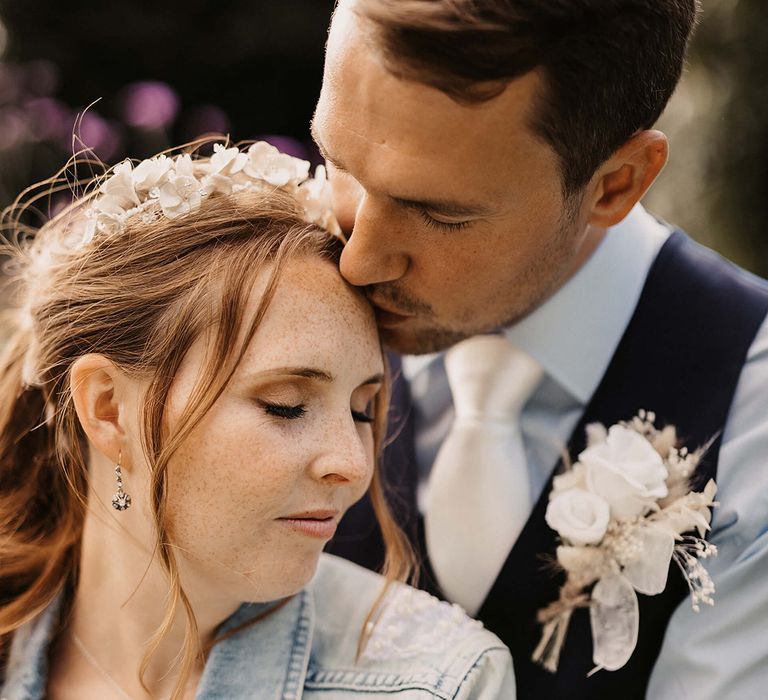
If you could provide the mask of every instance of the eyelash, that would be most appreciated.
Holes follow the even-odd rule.
[[[290,420],[294,420],[300,418],[306,413],[307,409],[301,404],[293,406],[271,403],[262,402],[262,406],[267,414],[280,418]],[[356,422],[372,424],[375,418],[364,413],[352,410],[351,413]]]
[[[445,231],[454,231],[462,229],[468,226],[473,222],[470,221],[465,221],[452,223],[442,222],[437,220],[432,217],[425,211],[420,211],[419,213],[426,226],[432,228]]]
[[[291,420],[301,418],[306,412],[306,408],[301,404],[293,406],[273,403],[262,402],[262,406],[267,414],[280,418]]]
[[[374,417],[370,416],[363,412],[359,412],[352,410],[351,412],[353,419],[357,422],[363,423],[370,424],[374,422]]]

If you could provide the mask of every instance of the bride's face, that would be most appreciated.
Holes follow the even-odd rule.
[[[230,384],[170,462],[168,503],[172,540],[181,553],[183,584],[202,585],[215,595],[253,601],[273,600],[298,591],[311,577],[321,551],[345,510],[365,493],[373,473],[372,401],[381,387],[383,365],[373,313],[363,298],[343,281],[333,263],[316,259],[300,259],[287,265],[270,306]],[[170,427],[185,405],[204,364],[205,346],[198,341],[185,360],[169,394],[168,415]],[[259,292],[254,293],[251,312],[259,301]]]

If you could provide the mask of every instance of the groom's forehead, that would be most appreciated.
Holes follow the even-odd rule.
[[[313,134],[329,160],[369,186],[377,181],[376,170],[386,170],[386,180],[411,180],[413,172],[425,174],[431,164],[438,164],[446,177],[460,175],[466,182],[468,165],[482,159],[482,168],[473,174],[472,178],[490,198],[511,167],[520,168],[523,164],[533,172],[532,161],[549,160],[551,148],[541,142],[530,127],[527,110],[538,88],[539,77],[533,73],[513,81],[499,97],[477,105],[462,105],[435,88],[395,77],[365,51],[365,46],[343,46],[329,49],[329,62],[313,125]]]
[[[377,133],[382,141],[410,132],[418,135],[423,149],[433,148],[437,152],[461,147],[461,143],[478,145],[484,135],[513,143],[518,136],[538,138],[531,125],[536,108],[545,89],[545,84],[540,71],[534,70],[508,82],[498,95],[486,100],[474,102],[459,101],[439,89],[418,80],[403,78],[392,72],[390,63],[385,63],[376,44],[375,34],[365,28],[372,23],[353,12],[354,1],[341,2],[334,16],[327,46],[325,67],[317,117],[344,120],[337,126],[355,128],[364,122],[366,133]]]

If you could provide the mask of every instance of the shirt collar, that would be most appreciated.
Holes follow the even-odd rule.
[[[670,229],[656,220],[638,203],[623,221],[610,229],[596,250],[583,266],[552,296],[529,315],[503,331],[510,341],[536,359],[550,376],[582,404],[586,404],[600,381],[637,305],[647,275],[660,249],[670,234]],[[403,357],[403,374],[412,382],[443,353]]]
[[[510,341],[536,359],[551,377],[583,404],[587,403],[600,381],[633,314],[649,271],[660,249],[671,231],[637,204],[622,222],[610,228],[597,249],[582,267],[552,296],[532,313],[504,331]]]

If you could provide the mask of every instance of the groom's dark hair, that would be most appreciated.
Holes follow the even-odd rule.
[[[531,127],[556,151],[561,163],[564,191],[569,195],[578,193],[600,165],[637,130],[650,128],[659,117],[679,80],[688,40],[696,20],[698,0],[356,0],[356,12],[369,20],[387,68],[397,76],[434,86],[460,102],[475,103],[497,96],[509,81],[535,69],[541,72],[544,87],[530,115]]]

